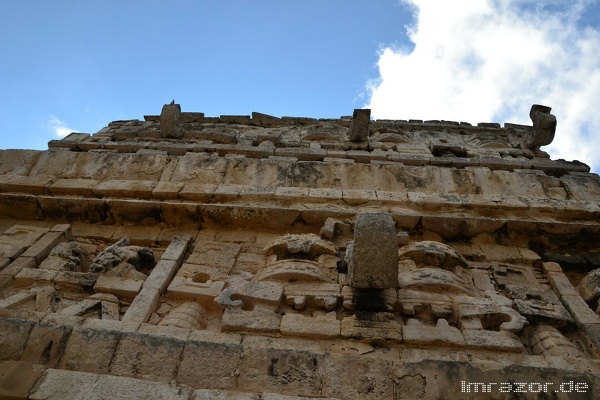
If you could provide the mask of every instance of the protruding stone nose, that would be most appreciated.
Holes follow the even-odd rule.
[[[348,246],[348,276],[350,286],[357,288],[371,288],[375,289],[396,288],[398,283],[398,254],[395,224],[390,214],[384,213],[365,213],[357,215],[354,231],[354,242]]]

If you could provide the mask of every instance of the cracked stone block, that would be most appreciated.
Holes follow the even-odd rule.
[[[347,256],[349,256],[348,271],[350,286],[361,288],[394,288],[398,286],[398,252],[395,225],[390,214],[382,213],[364,213],[357,216],[354,229],[354,240],[351,251],[348,251]]]
[[[202,331],[192,331],[183,351],[177,374],[177,382],[194,388],[213,389],[232,389],[237,387],[237,379],[242,361],[243,353],[240,334],[224,334],[216,335],[212,332]],[[213,360],[209,368],[199,368],[198,366],[205,365],[206,360]]]
[[[371,109],[355,109],[353,113],[351,125],[350,127],[349,138],[352,141],[357,141],[362,142],[366,141],[370,132],[369,131]]]

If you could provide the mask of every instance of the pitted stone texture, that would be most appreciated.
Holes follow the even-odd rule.
[[[577,289],[578,292],[586,302],[591,303],[596,302],[600,297],[600,269],[595,269],[587,274],[582,280],[578,286]]]
[[[352,141],[358,141],[363,142],[367,140],[369,133],[370,116],[371,110],[369,109],[354,109],[352,121],[350,128],[350,134],[349,139]]]
[[[361,288],[395,288],[398,284],[398,255],[395,225],[390,214],[380,213],[371,213],[367,214],[358,214],[354,230],[354,241],[352,250],[348,252],[349,256],[348,274],[350,286]]]
[[[180,125],[181,108],[179,104],[171,103],[163,106],[160,117],[160,127],[161,133],[163,137],[172,138],[179,138],[183,135],[183,131]]]
[[[531,107],[530,116],[534,127],[524,133],[521,144],[521,148],[535,151],[539,151],[540,146],[542,146],[550,144],[554,138],[557,124],[556,117],[550,113],[551,107],[535,104]]]

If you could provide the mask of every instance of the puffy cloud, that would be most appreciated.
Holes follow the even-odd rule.
[[[48,124],[50,128],[54,131],[55,135],[61,138],[65,137],[71,133],[76,131],[67,126],[65,122],[54,116],[51,116]]]
[[[368,83],[370,98],[368,106],[375,118],[408,119],[439,119],[478,122],[510,122],[530,125],[529,110],[532,104],[544,104],[552,107],[558,121],[557,133],[554,142],[545,148],[554,158],[575,159],[588,163],[593,168],[600,169],[600,157],[592,144],[600,142],[600,114],[595,110],[600,102],[600,31],[578,23],[590,1],[578,0],[567,2],[552,0],[457,0],[449,1],[427,0],[402,0],[415,14],[415,24],[408,28],[408,37],[415,46],[410,49],[383,47],[380,51],[378,62],[379,78]]]

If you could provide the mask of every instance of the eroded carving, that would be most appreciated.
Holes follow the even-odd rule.
[[[536,151],[542,146],[550,144],[554,138],[557,124],[555,115],[550,114],[551,107],[535,104],[531,106],[530,117],[533,123],[533,127],[525,132],[524,132],[521,144],[521,148]]]

